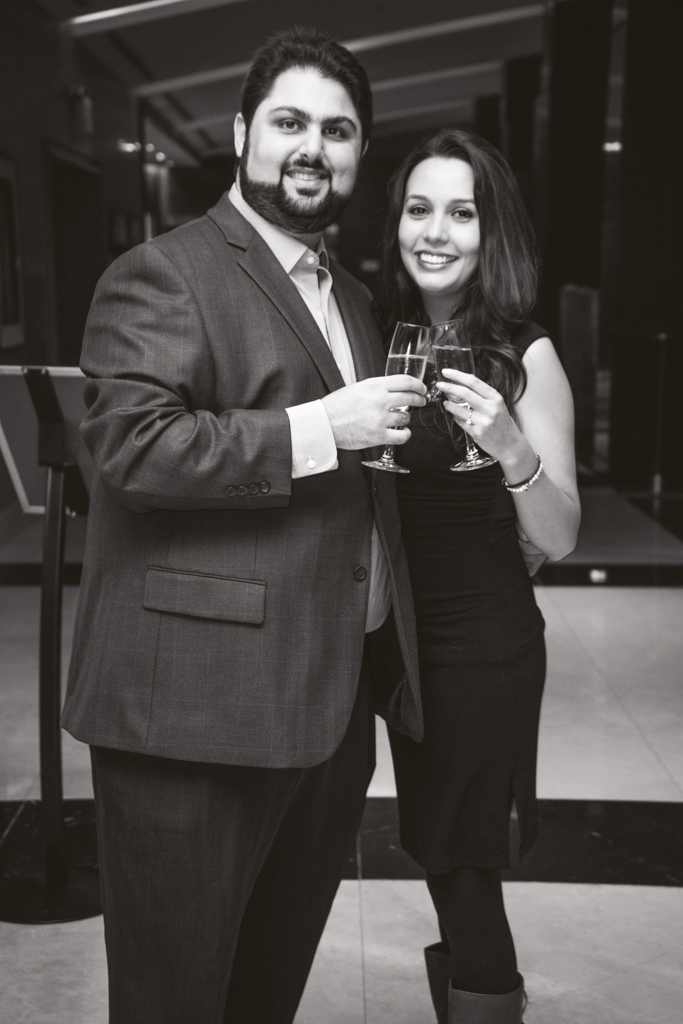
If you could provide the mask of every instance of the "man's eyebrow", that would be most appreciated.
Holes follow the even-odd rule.
[[[304,122],[309,123],[313,120],[310,113],[298,107],[286,105],[282,105],[272,109],[270,112],[271,115],[279,113],[289,113],[293,115]],[[356,130],[357,126],[354,120],[344,115],[340,115],[323,119],[323,124],[330,125],[343,124],[348,124]]]

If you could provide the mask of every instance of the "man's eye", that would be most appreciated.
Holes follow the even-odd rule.
[[[287,119],[279,123],[282,127],[288,130],[292,130],[298,128],[298,122],[292,119]]]

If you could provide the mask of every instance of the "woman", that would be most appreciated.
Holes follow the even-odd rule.
[[[563,558],[575,545],[580,515],[573,449],[573,410],[568,382],[546,332],[528,319],[535,300],[537,265],[533,233],[510,168],[492,146],[465,131],[445,130],[412,152],[393,179],[377,310],[388,334],[397,320],[433,324],[462,317],[473,346],[477,376],[446,370],[437,386],[444,398],[413,414],[411,439],[396,452],[410,473],[396,477],[403,529],[416,605],[425,724],[422,744],[389,729],[398,790],[402,845],[427,871],[427,884],[438,915],[442,941],[424,951],[438,1020],[454,1024],[521,1021],[524,992],[503,901],[500,872],[509,862],[508,820],[513,800],[519,819],[521,855],[530,849],[537,835],[535,780],[538,723],[545,671],[543,625],[519,543],[552,559]],[[470,472],[450,472],[455,450],[464,455],[464,430],[498,462]]]

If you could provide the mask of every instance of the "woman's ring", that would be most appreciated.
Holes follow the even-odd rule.
[[[473,411],[471,406],[470,405],[469,410],[468,417],[466,421],[466,425],[468,426],[472,426],[472,413]]]

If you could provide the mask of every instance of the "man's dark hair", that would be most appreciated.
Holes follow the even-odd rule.
[[[274,33],[256,53],[242,88],[242,114],[248,130],[257,108],[269,93],[277,77],[292,68],[312,68],[325,78],[336,80],[346,89],[354,105],[361,124],[363,141],[367,142],[370,136],[373,116],[372,95],[366,71],[355,57],[344,47],[316,28],[296,26]]]

